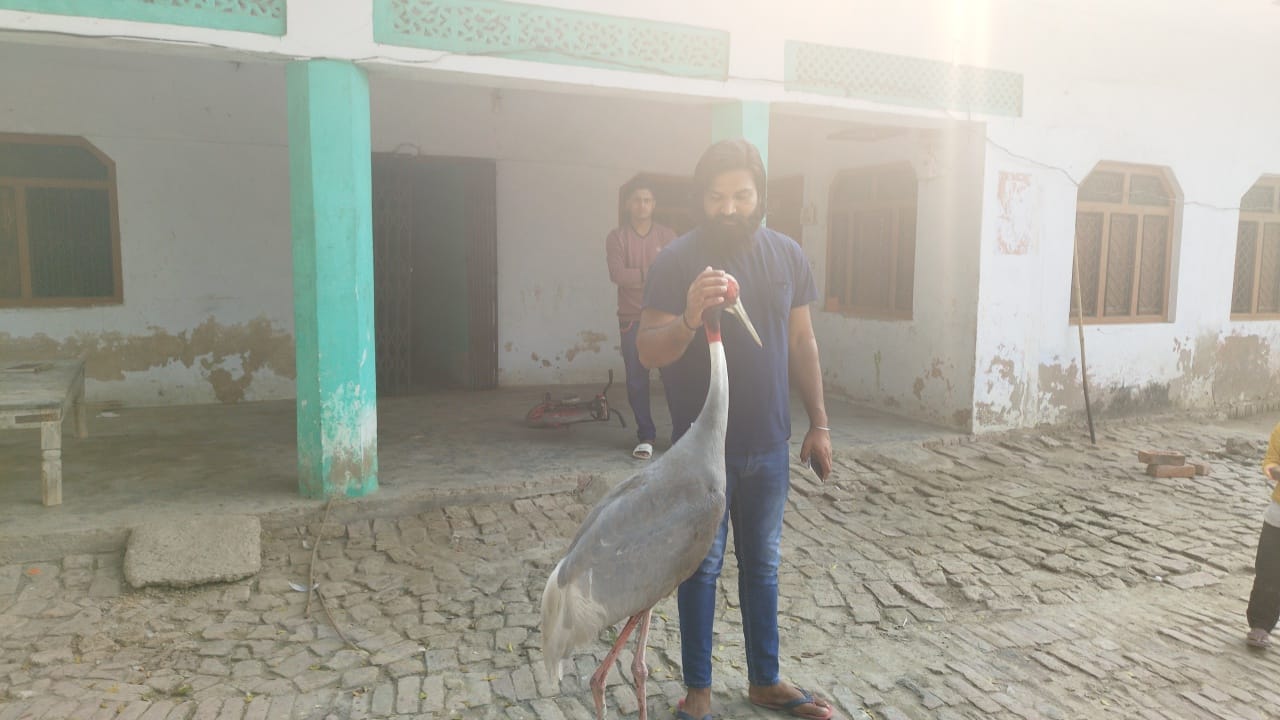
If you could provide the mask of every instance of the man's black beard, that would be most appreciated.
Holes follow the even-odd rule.
[[[749,216],[742,216],[736,215],[729,219],[719,218],[705,218],[701,227],[706,236],[708,243],[715,253],[726,257],[748,245],[760,223],[760,217],[753,213]]]

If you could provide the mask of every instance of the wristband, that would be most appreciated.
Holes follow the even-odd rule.
[[[682,312],[681,318],[683,323],[686,328],[693,332],[697,332],[697,329],[689,324],[684,314]]]
[[[830,427],[820,426],[814,425],[816,426],[811,426],[811,429],[814,429],[821,430],[829,432],[831,431]]]

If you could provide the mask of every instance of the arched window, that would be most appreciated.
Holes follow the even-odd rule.
[[[909,163],[851,171],[841,174],[831,186],[828,231],[827,308],[859,316],[906,320],[912,318],[917,206],[917,178]]]
[[[1168,319],[1169,280],[1172,256],[1172,237],[1176,194],[1166,172],[1156,167],[1102,163],[1081,183],[1078,194],[1075,236],[1079,263],[1079,283],[1083,297],[1083,315],[1086,323],[1113,322],[1159,322]],[[1077,316],[1076,281],[1072,279],[1070,318],[1073,323]]]
[[[1258,181],[1241,199],[1231,312],[1235,316],[1280,316],[1280,177],[1267,177]]]
[[[0,134],[0,307],[69,306],[122,302],[120,251],[114,162],[81,137]]]

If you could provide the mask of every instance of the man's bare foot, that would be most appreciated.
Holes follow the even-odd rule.
[[[678,705],[677,717],[683,720],[687,718],[691,720],[704,720],[711,715],[711,690],[707,688],[688,688],[686,697]]]

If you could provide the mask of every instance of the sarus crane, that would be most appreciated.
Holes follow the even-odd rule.
[[[691,427],[662,457],[606,494],[586,517],[566,553],[551,572],[542,597],[542,646],[548,677],[560,679],[560,662],[574,648],[595,639],[601,630],[627,619],[613,646],[589,681],[598,720],[604,718],[604,684],[608,673],[630,634],[636,630],[638,647],[632,665],[640,720],[647,719],[645,653],[651,608],[692,575],[708,553],[726,509],[725,437],[728,411],[728,375],[720,328],[721,312],[736,315],[759,346],[760,340],[741,303],[737,282],[730,276],[723,302],[705,311],[703,318],[710,356],[710,382],[704,405]]]

